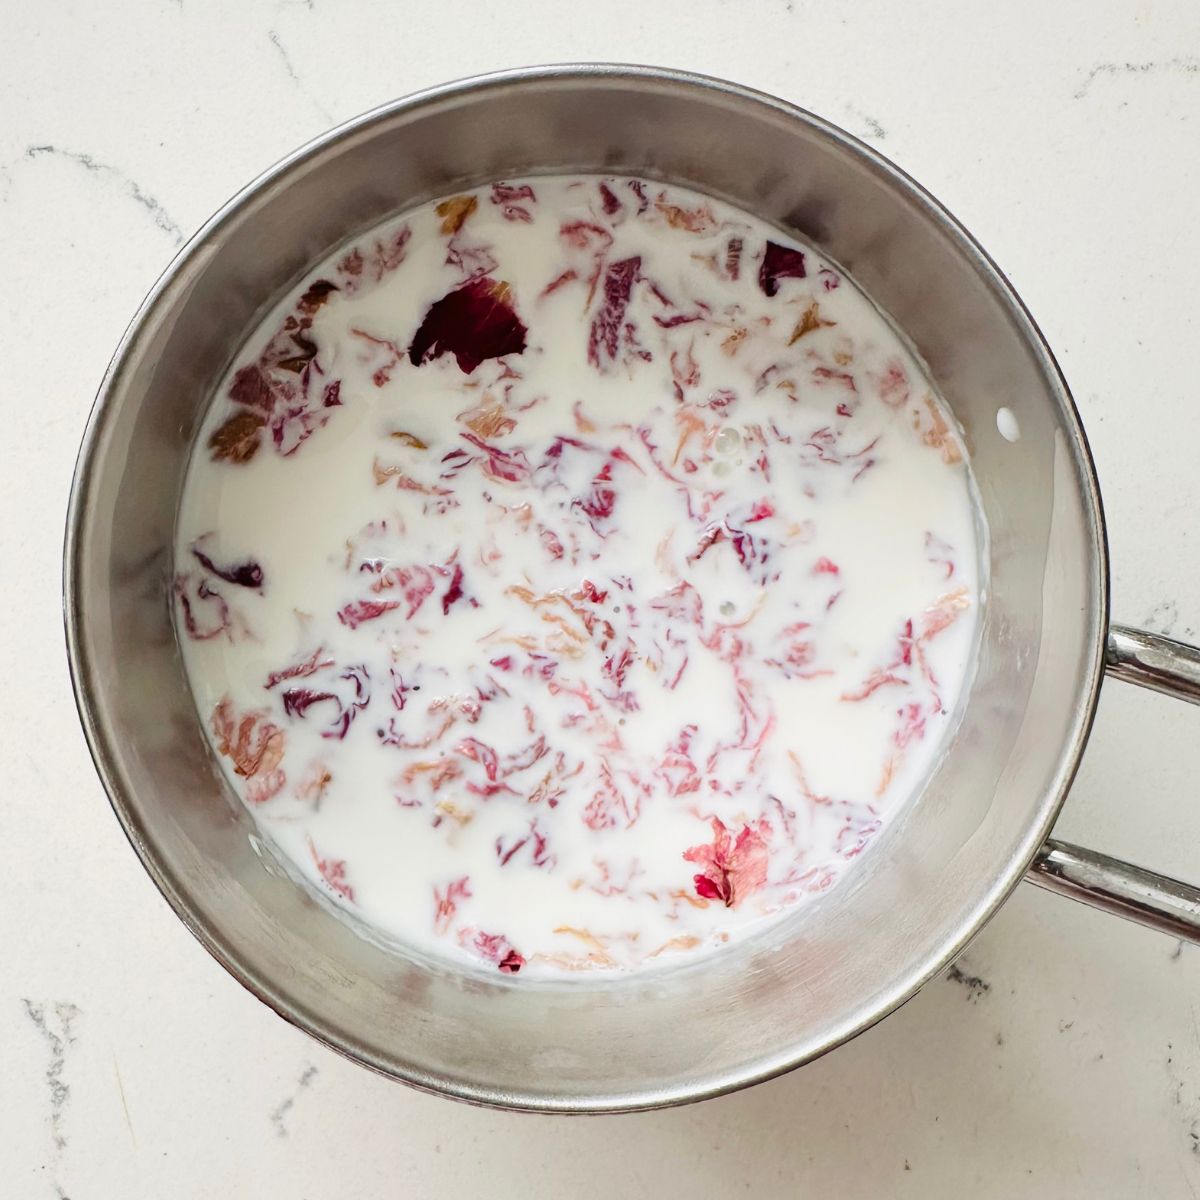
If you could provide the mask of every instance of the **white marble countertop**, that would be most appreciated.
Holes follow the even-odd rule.
[[[1200,1196],[1200,951],[1023,886],[951,973],[860,1039],[782,1080],[684,1110],[604,1119],[534,1118],[467,1108],[394,1085],[332,1055],[278,1019],[224,974],[168,910],[129,849],[94,777],[70,698],[59,612],[61,526],[78,438],[108,357],[138,301],[188,233],[257,171],[331,124],[414,88],[490,68],[582,57],[663,63],[731,77],[799,102],[867,139],[921,180],[977,234],[1020,290],[1061,358],[1093,442],[1110,521],[1116,615],[1188,638],[1200,631],[1200,400],[1197,389],[1200,150],[1200,7],[1192,0],[929,0],[922,4],[793,0],[445,0],[122,0],[4,6],[0,52],[0,261],[5,264],[0,400],[0,564],[5,610],[0,649],[10,679],[0,697],[3,970],[0,974],[1,1194],[33,1200],[381,1196],[662,1197],[1179,1197]],[[1200,712],[1109,684],[1081,775],[1059,826],[1062,835],[1185,876],[1200,877]]]

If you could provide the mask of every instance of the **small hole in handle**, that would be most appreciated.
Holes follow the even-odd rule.
[[[1009,407],[1002,407],[997,410],[996,417],[996,425],[999,432],[1008,442],[1015,443],[1021,437],[1019,424],[1015,415]]]

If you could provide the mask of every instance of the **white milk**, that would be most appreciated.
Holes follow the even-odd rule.
[[[976,642],[980,550],[963,447],[928,380],[885,320],[845,276],[755,218],[680,188],[585,176],[487,188],[391,222],[317,268],[251,336],[212,405],[186,483],[175,552],[178,631],[198,706],[233,786],[281,852],[337,904],[410,947],[511,974],[630,968],[705,952],[826,890],[922,783],[950,730]],[[469,339],[454,320],[432,341],[418,332],[431,307],[473,279],[433,313],[480,307],[501,319]]]

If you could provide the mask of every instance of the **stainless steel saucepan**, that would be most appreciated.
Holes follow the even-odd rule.
[[[376,110],[317,139],[247,187],[202,228],[154,287],[117,350],[89,422],[76,473],[65,546],[65,620],[78,706],[97,767],[118,816],[144,865],[185,924],[232,975],[284,1017],[335,1049],[398,1080],[468,1100],[525,1109],[572,1112],[649,1108],[711,1096],[778,1074],[828,1050],[886,1016],[954,958],[1023,878],[1192,940],[1200,937],[1200,890],[1051,839],[1052,826],[1080,761],[1105,673],[1193,701],[1200,700],[1200,650],[1110,623],[1107,554],[1099,491],[1079,418],[1049,348],[1004,277],[953,217],[901,171],[837,128],[788,104],[728,83],[652,68],[573,66],[508,72],[429,91]],[[990,532],[990,574],[977,672],[959,728],[928,786],[830,894],[762,936],[698,963],[613,983],[486,978],[412,960],[362,938],[281,870],[223,784],[193,707],[169,617],[172,532],[186,461],[206,401],[250,324],[312,262],[395,211],[502,176],[587,171],[630,173],[687,185],[729,201],[793,231],[848,269],[912,339],[964,429]]]

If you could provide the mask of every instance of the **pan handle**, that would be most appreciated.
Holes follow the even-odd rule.
[[[1106,655],[1106,671],[1111,676],[1178,699],[1200,704],[1200,649],[1154,633],[1115,624],[1109,631]]]
[[[1152,928],[1200,944],[1200,888],[1094,851],[1050,838],[1038,852],[1026,877],[1034,884]],[[1200,649],[1163,636],[1116,624],[1109,631],[1106,654],[1106,668],[1108,675],[1188,702],[1200,704]]]

